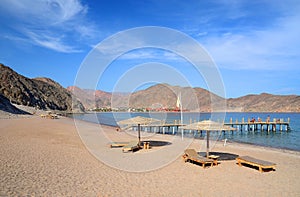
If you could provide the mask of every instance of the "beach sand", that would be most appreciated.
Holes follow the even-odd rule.
[[[220,165],[204,169],[198,165],[183,162],[179,156],[168,164],[158,169],[147,172],[130,172],[108,166],[90,153],[98,149],[88,150],[81,140],[73,120],[63,117],[54,120],[41,118],[37,116],[28,118],[0,119],[0,167],[1,171],[0,182],[0,196],[255,196],[300,196],[300,156],[299,152],[280,150],[235,143],[229,143],[224,147],[222,141],[212,146],[211,151],[241,155],[247,155],[276,163],[276,171],[266,172],[261,173],[255,169],[247,167],[239,167],[234,160],[220,161]],[[149,154],[156,151],[163,156],[157,159],[164,159],[163,152],[164,146],[153,147],[149,150],[141,150],[134,153],[124,153],[118,148],[111,149],[107,146],[101,145],[98,151],[107,152],[116,162],[120,158],[133,158]],[[114,128],[103,126],[103,131],[110,139],[118,141],[131,140],[132,136],[128,135],[123,132],[117,132]],[[79,121],[76,126],[97,133],[99,125]],[[155,135],[146,140],[157,139],[165,141],[172,140],[172,136]],[[204,145],[201,141],[195,140],[190,144],[190,148],[200,149]],[[138,164],[147,166],[149,159],[144,159]]]

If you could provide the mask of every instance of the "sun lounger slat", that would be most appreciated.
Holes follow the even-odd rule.
[[[263,172],[263,169],[270,169],[275,170],[276,164],[271,162],[258,159],[248,156],[242,156],[237,158],[236,159],[238,163],[240,167],[241,165],[242,167],[242,163],[258,167],[260,172]]]

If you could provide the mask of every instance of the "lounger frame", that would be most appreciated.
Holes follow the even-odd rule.
[[[261,173],[262,172],[266,169],[270,169],[275,171],[276,164],[271,162],[266,161],[258,159],[248,156],[243,156],[236,158],[237,161],[239,166],[242,166],[242,164],[246,164],[256,167],[258,167],[258,169]]]
[[[124,146],[122,150],[123,152],[127,152],[131,151],[134,152],[135,150],[139,150],[140,149],[140,145],[139,147],[138,142],[134,141],[132,142],[131,142],[125,146]]]
[[[129,144],[129,142],[113,142],[109,144],[110,148],[114,148],[123,147]]]
[[[186,162],[195,162],[201,164],[201,165],[204,169],[206,166],[208,166],[212,167],[214,165],[214,161],[213,159],[209,159],[205,157],[200,156],[194,149],[186,149],[183,155],[182,156],[183,160]],[[210,165],[207,165],[208,163]]]

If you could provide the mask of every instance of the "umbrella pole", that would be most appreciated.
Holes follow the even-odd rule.
[[[210,131],[206,131],[207,133],[207,137],[206,135],[207,139],[207,145],[206,156],[208,159],[209,155],[209,137]]]
[[[140,140],[140,131],[141,127],[139,123],[138,125],[138,145],[140,146],[141,145]]]

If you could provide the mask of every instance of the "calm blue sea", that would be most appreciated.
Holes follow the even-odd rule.
[[[183,113],[182,117],[183,119],[183,123],[188,124],[191,122],[205,120],[210,119],[216,121],[225,119],[225,122],[229,122],[231,118],[234,123],[237,119],[240,123],[244,117],[245,122],[246,120],[254,118],[256,119],[261,118],[263,122],[269,116],[272,122],[274,118],[277,119],[284,119],[284,121],[290,120],[290,125],[291,131],[288,132],[284,131],[280,132],[278,127],[278,132],[272,132],[250,131],[245,131],[225,132],[225,134],[218,135],[218,139],[221,140],[227,139],[229,142],[232,141],[276,148],[300,151],[300,113],[241,113]],[[74,114],[73,117],[74,118],[90,122],[108,125],[113,126],[117,126],[116,122],[125,119],[132,117],[139,116],[150,117],[165,120],[169,123],[173,123],[175,119],[176,120],[180,120],[182,114],[178,113],[119,113],[96,113],[78,114]],[[201,135],[197,133],[193,133],[192,137],[201,138],[205,137],[205,132]],[[191,136],[191,134],[187,133],[186,136]]]

